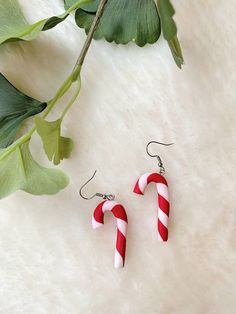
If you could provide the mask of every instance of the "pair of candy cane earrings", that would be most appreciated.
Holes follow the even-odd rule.
[[[80,189],[79,193],[82,198],[86,200],[90,200],[95,197],[101,197],[104,201],[99,204],[95,209],[93,214],[92,223],[93,228],[96,229],[104,224],[104,216],[105,212],[110,211],[112,212],[116,219],[117,225],[117,234],[114,265],[116,269],[124,267],[126,248],[126,238],[128,222],[127,215],[124,207],[119,203],[115,201],[115,196],[111,194],[96,193],[90,197],[85,197],[82,193],[82,189],[95,177],[96,170],[93,175]],[[160,156],[156,154],[150,154],[149,149],[149,144],[158,144],[166,146],[172,145],[174,143],[167,144],[150,140],[146,147],[146,151],[149,156],[157,158],[159,169],[160,167],[159,173],[146,173],[140,177],[135,185],[133,192],[137,194],[143,195],[148,184],[152,182],[156,183],[158,196],[158,214],[157,221],[158,239],[161,241],[168,241],[168,227],[169,211],[168,186],[166,179],[164,178],[165,170]]]

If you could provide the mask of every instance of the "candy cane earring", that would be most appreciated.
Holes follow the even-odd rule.
[[[99,204],[95,209],[93,214],[92,223],[92,227],[95,229],[103,225],[104,223],[104,213],[107,211],[111,211],[116,219],[117,227],[117,231],[116,246],[115,253],[114,268],[120,268],[124,267],[125,262],[126,244],[126,237],[128,221],[126,212],[123,206],[115,201],[115,196],[110,194],[109,195],[100,193],[96,193],[90,197],[86,197],[82,195],[82,190],[94,177],[97,171],[95,171],[93,175],[80,189],[79,193],[82,198],[86,200],[90,200],[95,197],[100,197],[105,200]]]
[[[142,195],[144,194],[145,189],[150,182],[156,183],[158,196],[158,218],[157,220],[158,238],[161,241],[168,241],[168,229],[169,209],[168,186],[166,179],[164,178],[165,170],[161,159],[159,155],[155,154],[154,155],[149,153],[149,144],[158,144],[162,145],[167,146],[173,145],[173,143],[167,144],[159,142],[154,141],[150,141],[146,147],[146,151],[149,156],[157,158],[160,169],[159,173],[147,173],[141,176],[137,182],[134,188],[134,193]]]

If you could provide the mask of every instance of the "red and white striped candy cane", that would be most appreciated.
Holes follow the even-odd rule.
[[[123,206],[120,204],[114,201],[106,200],[99,204],[94,211],[92,222],[92,225],[94,229],[99,227],[103,225],[104,223],[104,213],[107,211],[111,211],[115,217],[116,218],[117,226],[117,234],[115,254],[115,259],[114,264],[115,268],[120,268],[124,267],[125,260],[126,246],[126,237],[128,221],[126,212]]]
[[[158,199],[158,208],[159,206],[158,213],[157,225],[158,233],[158,239],[161,241],[167,241],[168,239],[168,228],[169,210],[168,187],[167,181],[166,180],[161,174],[155,173],[147,173],[143,175],[142,175],[137,182],[134,188],[134,193],[143,195],[145,190],[145,189],[150,182],[155,182],[157,187]]]

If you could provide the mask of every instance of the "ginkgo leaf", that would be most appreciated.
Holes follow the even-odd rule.
[[[86,0],[74,1],[74,5],[61,15],[48,18],[44,19],[33,24],[29,24],[26,20],[21,10],[17,0],[0,0],[0,44],[5,43],[11,41],[17,41],[22,40],[29,41],[35,39],[41,31],[45,31],[54,27],[58,24],[65,20],[72,11],[80,7],[80,6],[91,2],[93,0]]]
[[[157,41],[160,35],[161,30],[160,21],[156,5],[154,0],[109,0],[106,5],[103,15],[94,36],[95,39],[105,38],[109,42],[114,42],[118,44],[126,44],[131,41],[135,42],[139,46],[143,46],[148,43],[153,43]],[[86,33],[88,33],[96,13],[99,2],[99,0],[95,0],[95,3],[83,7],[77,10],[75,16],[78,26],[85,29]]]
[[[94,12],[92,13],[96,12],[99,4],[99,0],[93,0],[92,2],[88,4],[84,4],[79,7],[81,8],[88,12]],[[65,9],[67,10],[76,3],[77,0],[64,0]]]
[[[43,111],[47,105],[24,94],[17,89],[0,73],[0,148],[4,148],[10,145],[15,139],[17,130],[21,124],[25,119],[29,117],[37,114]]]
[[[8,148],[3,150],[0,155],[0,199],[18,190],[22,190],[31,194],[38,195],[48,194],[48,195],[57,193],[68,185],[69,181],[67,176],[62,171],[55,169],[46,168],[38,164],[33,158],[29,149],[29,141],[25,142],[25,143],[17,145],[14,144]]]
[[[77,1],[75,0],[64,0],[64,4],[66,11],[68,9],[73,5],[75,5],[73,4]]]
[[[58,165],[62,159],[71,157],[70,156],[73,148],[73,142],[70,138],[62,137],[61,134],[61,126],[62,120],[60,119],[51,122],[45,120],[40,117],[36,117],[35,119],[36,129],[42,140],[44,149],[47,156],[49,160],[54,162],[53,163],[56,165]]]
[[[161,21],[161,25],[164,38],[167,40],[173,56],[176,63],[179,68],[181,68],[184,62],[184,61],[179,41],[177,37],[177,28],[174,20],[173,17],[175,13],[173,6],[169,0],[157,0],[158,11],[160,16]]]

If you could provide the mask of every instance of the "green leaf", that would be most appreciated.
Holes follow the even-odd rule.
[[[46,168],[38,164],[33,158],[30,152],[29,147],[29,141],[25,142],[26,143],[16,145],[14,144],[8,148],[2,151],[0,155],[0,198],[5,197],[14,192],[18,190],[22,190],[31,194],[37,195],[48,194],[56,194],[67,186],[69,181],[68,178],[62,171],[55,169]]]
[[[35,119],[36,127],[37,131],[41,138],[42,139],[45,152],[47,155],[49,160],[54,162],[53,163],[56,165],[58,165],[62,159],[71,157],[70,156],[73,148],[73,142],[70,138],[62,137],[61,134],[61,125],[62,121],[61,119],[51,122],[45,120],[40,117],[36,117]]]
[[[88,12],[94,12],[92,13],[96,12],[99,4],[99,0],[93,0],[92,2],[88,4],[84,4],[79,7],[81,8]],[[75,4],[77,0],[64,0],[65,8],[66,10]]]
[[[64,5],[66,10],[75,3],[75,0],[64,0]]]
[[[167,40],[173,56],[176,63],[179,68],[181,68],[184,62],[184,61],[181,49],[180,44],[177,37],[177,28],[175,22],[173,18],[175,11],[170,1],[168,0],[159,0],[157,1],[158,11],[160,16],[162,29],[164,38]]]
[[[68,9],[75,4],[76,0],[64,0],[64,4],[66,11]]]
[[[21,10],[17,0],[0,0],[0,44],[2,44],[11,41],[17,41],[21,40],[28,41],[35,39],[41,31],[44,31],[52,28],[66,19],[69,14],[74,10],[78,8],[82,5],[87,4],[93,0],[86,0],[74,1],[74,5],[62,14],[58,16],[54,16],[37,22],[33,24],[29,24],[26,20]]]
[[[182,53],[181,47],[178,39],[176,35],[174,38],[168,41],[169,46],[171,50],[172,55],[178,67],[181,68],[184,63],[184,59]]]
[[[173,17],[175,13],[175,11],[170,1],[168,0],[158,0],[157,5],[158,3],[158,10],[161,18],[161,22],[163,35],[166,40],[171,40],[177,33],[177,28],[175,23],[173,19]]]
[[[141,47],[148,43],[152,44],[158,40],[161,31],[160,20],[154,0],[109,0],[106,6],[102,17],[94,36],[95,39],[100,39],[104,37],[108,42],[114,42],[118,44],[126,44],[131,41],[134,41],[137,45]],[[78,26],[85,29],[86,33],[88,33],[96,13],[99,2],[100,1],[96,0],[93,4],[85,6],[77,10],[75,18]]]
[[[46,108],[47,104],[34,99],[24,94],[17,89],[0,73],[0,148],[4,148],[10,145],[15,139],[17,130],[23,121],[29,117],[37,114],[41,112]]]

